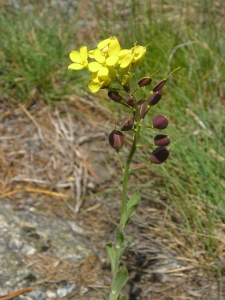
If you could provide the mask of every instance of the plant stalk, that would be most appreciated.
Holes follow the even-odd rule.
[[[122,218],[123,216],[126,211],[127,193],[128,180],[130,171],[130,165],[134,154],[137,148],[139,135],[140,131],[140,114],[137,103],[135,109],[137,121],[134,131],[134,134],[132,146],[126,162],[123,175],[122,194],[122,203],[121,214],[120,225],[122,225]]]

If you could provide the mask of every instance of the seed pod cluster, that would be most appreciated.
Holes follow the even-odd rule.
[[[162,134],[156,135],[154,139],[154,144],[159,147],[153,150],[150,156],[150,162],[154,164],[160,164],[166,161],[167,158],[169,157],[170,151],[166,146],[168,146],[170,143],[170,139],[167,135]],[[157,129],[163,130],[164,129],[168,126],[168,121],[167,117],[161,114],[154,116],[152,120],[153,122],[153,127]]]
[[[167,79],[163,79],[156,84],[152,89],[151,94],[145,98],[140,100],[136,100],[134,94],[131,93],[128,83],[122,85],[127,96],[123,97],[118,90],[109,90],[108,95],[113,101],[121,104],[133,110],[133,117],[126,117],[122,118],[120,125],[120,130],[114,129],[109,135],[109,143],[111,147],[118,151],[123,147],[124,143],[124,132],[134,130],[137,123],[141,121],[146,115],[150,108],[155,105],[161,100],[163,93],[163,88],[167,81]],[[169,148],[167,147],[170,143],[170,139],[167,135],[163,134],[159,134],[154,137],[154,145],[158,147],[152,151],[150,155],[150,162],[154,164],[160,164],[166,161],[169,156],[170,152]],[[168,120],[166,116],[162,114],[158,114],[152,118],[152,127],[156,129],[162,130],[168,127]],[[138,88],[142,88],[147,86],[151,84],[152,80],[150,77],[142,77],[138,82]]]

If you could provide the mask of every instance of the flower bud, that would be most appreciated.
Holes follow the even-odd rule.
[[[117,130],[113,130],[109,135],[109,143],[113,149],[119,150],[124,144],[124,136],[122,132]]]
[[[163,115],[160,114],[152,118],[154,128],[161,129],[165,129],[168,125],[168,119]]]
[[[160,90],[154,93],[148,97],[148,102],[150,106],[153,106],[157,104],[160,100],[162,96],[162,89],[160,89]]]
[[[166,135],[157,135],[156,137],[155,135],[154,141],[155,145],[160,146],[166,146],[170,144],[170,140],[168,136]]]
[[[166,161],[169,156],[170,152],[170,150],[166,147],[162,146],[160,147],[156,147],[158,148],[154,149],[150,156],[150,161],[154,164],[160,164]]]
[[[121,131],[128,131],[132,129],[134,124],[134,118],[130,117],[128,118],[123,118],[120,125],[121,127]]]
[[[165,84],[167,80],[168,79],[164,79],[162,80],[156,84],[154,88],[153,87],[153,92],[156,92],[162,89]]]
[[[149,85],[152,81],[153,80],[149,77],[145,77],[141,78],[138,82],[138,84],[141,88],[142,87]]]
[[[109,99],[110,97],[113,101],[117,102],[120,102],[122,100],[122,96],[116,91],[114,91],[110,90],[108,93]]]

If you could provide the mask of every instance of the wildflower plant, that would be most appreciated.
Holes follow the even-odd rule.
[[[119,157],[119,161],[123,171],[122,196],[121,211],[120,222],[115,231],[115,243],[111,242],[106,245],[106,249],[110,260],[112,275],[111,288],[108,298],[105,294],[101,294],[105,300],[124,300],[127,298],[121,295],[121,290],[128,280],[129,276],[127,269],[122,264],[122,256],[132,241],[132,237],[126,237],[125,230],[132,216],[138,208],[140,204],[140,194],[138,191],[129,199],[127,199],[127,191],[129,175],[132,170],[130,166],[134,155],[139,146],[138,141],[142,127],[153,128],[163,130],[168,126],[168,118],[162,114],[158,114],[152,118],[152,123],[148,126],[144,126],[142,122],[149,110],[161,100],[163,92],[163,88],[167,81],[168,76],[156,84],[144,99],[136,99],[137,92],[141,89],[151,84],[152,80],[151,76],[142,78],[137,81],[137,86],[131,91],[131,78],[135,75],[134,71],[144,58],[146,54],[146,50],[147,46],[141,46],[136,44],[130,49],[122,49],[119,42],[116,37],[111,37],[99,42],[95,50],[88,50],[86,46],[81,47],[79,51],[72,51],[69,56],[73,63],[68,66],[69,69],[76,70],[88,69],[91,74],[88,86],[92,93],[97,93],[100,89],[104,89],[108,91],[108,97],[115,102],[130,110],[130,116],[122,118],[119,129],[115,128],[109,135],[109,145],[114,148]],[[168,146],[170,143],[170,138],[164,134],[159,134],[155,136],[152,144],[156,147],[151,151],[146,164],[160,164],[164,162],[168,159],[170,152]],[[133,135],[132,145],[131,146],[125,162],[123,163],[120,157],[119,153],[124,144],[126,131],[132,131]]]

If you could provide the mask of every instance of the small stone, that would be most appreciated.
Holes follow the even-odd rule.
[[[67,221],[67,222],[70,227],[75,233],[82,234],[84,233],[84,230],[73,221]]]
[[[33,290],[30,294],[31,297],[35,300],[46,300],[46,298],[44,294],[39,290]]]
[[[71,284],[66,281],[61,282],[61,285],[58,287],[57,292],[57,296],[61,298],[66,296],[72,292],[76,287],[76,284],[75,283]]]
[[[51,299],[55,299],[57,296],[58,295],[54,292],[50,290],[47,290],[45,293],[47,297],[47,298]]]
[[[34,255],[32,254],[36,253],[37,250],[31,246],[25,244],[22,248],[21,251],[22,253],[29,256],[30,255]]]
[[[88,288],[83,286],[81,286],[80,289],[80,295],[83,295],[87,293],[88,292]]]
[[[13,236],[9,239],[8,243],[8,247],[13,250],[15,251],[15,250],[17,251],[21,249],[23,245],[23,243],[21,239],[21,237],[17,236]]]

